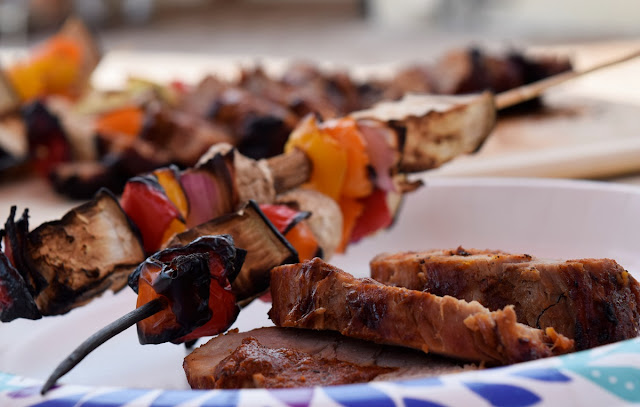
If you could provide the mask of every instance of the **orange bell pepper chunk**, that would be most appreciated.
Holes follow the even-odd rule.
[[[299,259],[301,262],[312,259],[317,255],[319,246],[317,241],[310,228],[306,223],[298,223],[289,231],[285,234],[285,238],[291,243],[298,253]]]
[[[358,201],[356,198],[344,197],[338,202],[343,216],[343,230],[341,242],[337,249],[337,253],[343,253],[351,240],[351,235],[357,220],[361,215],[364,210],[364,204]]]
[[[36,49],[28,61],[17,64],[7,71],[7,75],[18,95],[24,101],[51,94],[57,94],[69,96],[75,96],[77,89],[74,89],[81,70],[82,56],[82,48],[73,38],[63,35],[55,35]]]
[[[182,233],[186,230],[186,226],[185,222],[175,217],[169,224],[162,237],[161,248],[167,242],[176,234]]]
[[[317,255],[319,246],[316,238],[308,224],[302,222],[298,222],[285,233],[284,236],[298,252],[299,261],[303,261],[311,259]],[[300,212],[285,205],[269,204],[261,204],[260,208],[272,224],[282,233],[288,229]]]
[[[39,72],[37,67],[27,64],[17,64],[8,69],[6,73],[7,77],[19,99],[24,102],[34,99],[45,93],[46,86]]]
[[[347,158],[347,167],[345,176],[341,191],[341,195],[355,198],[365,197],[372,193],[373,189],[373,184],[369,177],[368,167],[370,163],[366,143],[358,128],[355,120],[349,118],[327,122],[322,126],[321,131],[328,134],[334,138],[346,152]]]
[[[347,154],[338,141],[322,132],[318,127],[315,118],[311,114],[294,130],[285,146],[285,152],[289,152],[294,148],[299,148],[306,153],[312,163],[312,169],[310,179],[307,186],[327,195],[337,201],[341,195],[342,187],[347,171],[348,159]]]
[[[143,127],[144,113],[138,106],[127,106],[122,108],[116,109],[106,113],[101,116],[96,120],[95,127],[96,132],[106,136],[117,137],[125,136],[130,139],[137,137]]]
[[[186,219],[188,214],[188,201],[183,189],[173,169],[169,167],[156,169],[153,173],[169,199],[176,207],[179,211],[182,217]]]

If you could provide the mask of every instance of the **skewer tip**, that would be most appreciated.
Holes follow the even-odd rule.
[[[140,321],[153,315],[160,311],[166,307],[166,302],[160,299],[154,299],[119,318],[101,329],[87,339],[81,344],[57,366],[45,382],[40,390],[40,394],[44,395],[53,388],[58,380],[72,369],[90,353],[103,343]]]

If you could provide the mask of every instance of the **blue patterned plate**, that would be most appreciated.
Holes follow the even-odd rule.
[[[129,291],[115,295],[108,295],[64,316],[46,318],[39,321],[18,321],[0,325],[0,372],[0,395],[0,406],[222,406],[338,406],[361,407],[476,406],[541,406],[563,404],[582,406],[613,406],[640,403],[640,338],[626,341],[570,355],[499,368],[397,382],[373,382],[369,384],[284,390],[189,391],[180,365],[187,352],[183,347],[174,345],[142,346],[137,344],[135,329],[129,329],[99,349],[62,380],[62,384],[44,397],[39,396],[39,386],[50,371],[64,356],[92,332],[133,307],[135,296]],[[346,255],[332,259],[333,263],[358,276],[368,275],[368,262],[374,254],[384,251],[457,247],[491,248],[557,258],[608,257],[615,259],[637,277],[640,267],[640,188],[584,181],[515,179],[428,179],[427,187],[407,198],[399,220],[393,229],[352,247]],[[269,324],[266,314],[268,304],[256,302],[242,312],[235,326],[245,330]]]

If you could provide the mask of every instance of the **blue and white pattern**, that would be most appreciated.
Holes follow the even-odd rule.
[[[202,406],[231,407],[312,407],[316,406],[339,407],[419,407],[474,406],[515,407],[558,405],[595,406],[622,406],[640,403],[640,337],[583,352],[505,367],[447,375],[438,377],[391,382],[375,382],[357,385],[271,390],[260,389],[242,390],[188,391],[114,388],[62,385],[55,388],[44,397],[39,394],[41,382],[0,372],[0,406],[59,407],[166,407],[171,406],[198,407]]]

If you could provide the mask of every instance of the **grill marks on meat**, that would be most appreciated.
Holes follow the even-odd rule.
[[[325,382],[321,384],[345,384],[373,380],[391,380],[401,378],[424,377],[477,369],[475,365],[462,365],[452,360],[412,349],[382,345],[343,336],[336,332],[289,328],[267,327],[241,333],[236,330],[217,336],[195,350],[185,358],[183,366],[190,386],[195,389],[254,387],[291,387],[312,385],[311,380],[319,374],[312,371],[310,376],[304,370],[320,370],[323,379],[332,379],[331,383]],[[292,364],[294,371],[282,368],[296,358],[304,363]],[[305,362],[309,358],[313,359],[308,366]],[[290,353],[296,357],[286,358]],[[259,366],[260,370],[249,370]],[[301,381],[299,376],[304,376],[305,380]],[[331,373],[327,373],[328,369],[333,369]],[[239,374],[243,379],[235,378]],[[346,376],[345,372],[353,372]],[[363,371],[366,376],[360,376]]]
[[[545,332],[516,322],[516,315],[513,306],[492,312],[477,302],[468,302],[448,296],[440,297],[429,293],[383,285],[371,279],[358,279],[316,258],[304,263],[275,267],[271,273],[271,291],[274,305],[268,314],[276,326],[335,330],[347,336],[388,344],[404,346],[465,360],[478,361],[494,364],[504,364],[524,361],[561,354],[572,350],[573,342],[550,328]]]
[[[640,284],[612,259],[587,259],[563,261],[537,259],[527,255],[475,250],[460,249],[444,251],[409,252],[377,255],[371,262],[371,275],[375,280],[388,285],[423,291],[438,295],[449,295],[468,301],[477,301],[491,310],[499,310],[512,303],[518,318],[518,322],[542,329],[552,327],[560,333],[575,340],[576,349],[581,350],[637,336],[640,332]],[[467,255],[460,254],[461,250]]]

